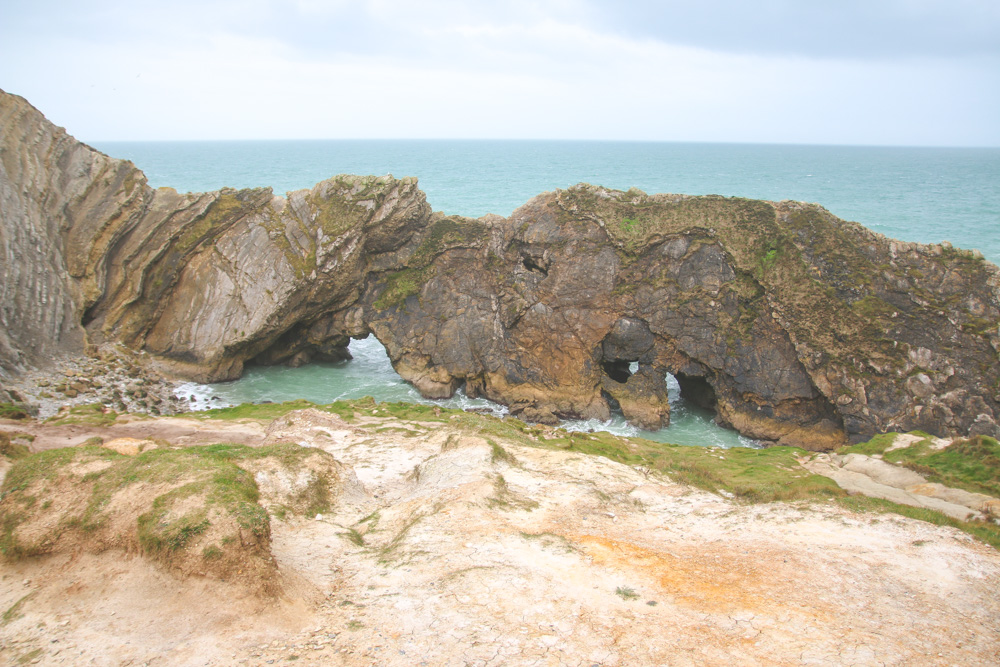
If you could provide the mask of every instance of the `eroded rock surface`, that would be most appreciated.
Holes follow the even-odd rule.
[[[1000,306],[998,269],[973,252],[893,241],[810,204],[613,191],[586,185],[539,195],[506,218],[489,216],[476,220],[432,212],[414,178],[339,176],[282,198],[265,189],[188,194],[148,187],[140,170],[79,144],[19,97],[0,93],[0,194],[4,271],[0,365],[8,377],[91,346],[114,341],[145,353],[162,373],[203,381],[237,378],[246,363],[274,364],[346,358],[349,339],[374,334],[384,343],[397,371],[428,397],[448,397],[459,388],[505,404],[526,419],[549,422],[568,417],[607,418],[615,406],[640,427],[657,428],[670,422],[664,375],[674,373],[685,396],[717,411],[719,420],[754,438],[822,450],[889,430],[921,429],[937,435],[1000,434]]]

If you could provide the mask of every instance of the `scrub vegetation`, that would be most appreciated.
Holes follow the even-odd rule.
[[[118,415],[115,411],[108,408],[99,403],[72,406],[49,419],[48,423],[55,425],[73,425],[106,426],[116,421]]]
[[[329,509],[334,496],[332,487],[339,481],[339,466],[326,452],[289,443],[256,448],[224,443],[198,447],[161,447],[131,457],[97,446],[66,447],[18,457],[0,489],[0,554],[10,561],[57,552],[81,550],[98,553],[113,548],[137,551],[182,572],[210,573],[221,579],[244,579],[266,592],[273,592],[273,560],[270,555],[270,516],[265,504],[275,513],[311,516]],[[291,471],[303,482],[283,493],[263,498],[253,473],[260,470]]]
[[[19,420],[26,419],[30,416],[24,409],[17,405],[9,402],[0,403],[0,419],[6,419]]]

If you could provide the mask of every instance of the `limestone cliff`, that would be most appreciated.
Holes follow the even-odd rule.
[[[822,449],[887,430],[923,429],[934,434],[1000,433],[999,270],[972,252],[892,241],[811,204],[620,192],[584,185],[538,196],[507,218],[487,216],[478,220],[432,213],[414,179],[340,176],[280,198],[267,189],[188,194],[148,187],[140,170],[77,143],[20,98],[0,93],[3,294],[0,364],[12,374],[61,352],[78,353],[88,344],[115,341],[148,353],[163,372],[202,381],[238,377],[245,363],[302,363],[311,359],[344,358],[349,339],[374,333],[386,346],[397,372],[429,397],[449,396],[459,387],[505,404],[527,419],[550,422],[560,417],[606,417],[616,404],[632,422],[653,429],[669,423],[664,376],[673,372],[687,396],[716,410],[720,420],[753,437]]]

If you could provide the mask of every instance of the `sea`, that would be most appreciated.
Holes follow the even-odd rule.
[[[712,194],[772,200],[795,200],[819,203],[842,219],[855,221],[892,238],[929,243],[948,241],[957,247],[980,250],[989,261],[1000,264],[1000,148],[871,147],[647,142],[439,140],[318,140],[310,141],[97,142],[92,145],[112,157],[130,160],[145,172],[151,187],[169,186],[183,192],[267,186],[279,194],[305,188],[337,174],[416,176],[434,210],[473,217],[491,213],[507,216],[537,194],[583,182],[621,189],[636,187],[649,193]],[[443,402],[424,399],[395,373],[383,347],[372,336],[350,344],[353,360],[332,364],[313,364],[300,367],[249,367],[241,380],[225,383],[180,385],[176,393],[195,409],[302,398],[321,404],[372,395],[377,401],[413,401],[506,414],[503,406],[459,394]],[[603,430],[677,444],[724,447],[761,445],[715,424],[712,413],[682,400],[675,380],[667,377],[672,411],[670,427],[656,432],[638,431],[617,414],[609,421],[567,421],[562,425],[569,430]]]

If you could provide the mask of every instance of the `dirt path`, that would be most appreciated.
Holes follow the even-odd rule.
[[[39,451],[82,444],[90,438],[99,437],[105,441],[123,437],[140,439],[163,440],[175,445],[198,445],[228,442],[251,445],[257,445],[263,442],[266,427],[254,420],[229,421],[205,421],[178,417],[158,418],[139,416],[126,416],[107,426],[97,426],[77,424],[53,425],[31,421],[0,420],[0,430],[9,433],[27,433],[34,437],[31,446],[32,451]]]

